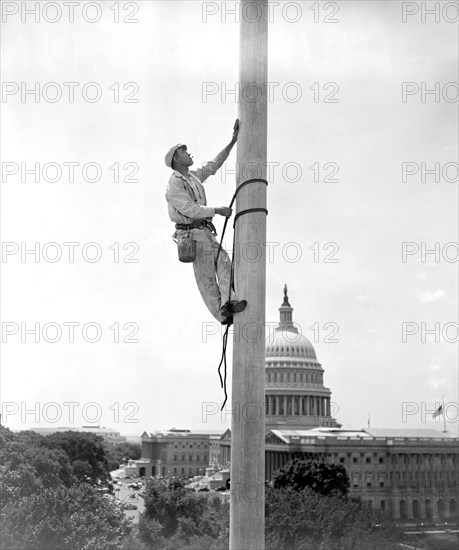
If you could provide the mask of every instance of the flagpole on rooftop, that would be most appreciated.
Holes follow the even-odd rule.
[[[447,433],[446,426],[445,408],[444,397],[444,395],[442,395],[442,412],[444,428],[443,433]]]

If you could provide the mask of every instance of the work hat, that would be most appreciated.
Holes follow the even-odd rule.
[[[172,147],[171,147],[167,154],[166,153],[165,160],[166,166],[171,167],[173,157],[175,153],[179,148],[183,147],[187,150],[187,146],[183,144],[178,144]]]

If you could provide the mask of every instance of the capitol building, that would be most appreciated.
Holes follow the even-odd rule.
[[[310,341],[298,331],[293,322],[293,311],[285,287],[279,322],[272,335],[268,335],[266,346],[265,435],[265,479],[270,482],[275,471],[294,458],[341,464],[345,467],[350,481],[350,495],[360,497],[374,508],[386,511],[394,520],[457,520],[457,508],[459,480],[459,439],[447,433],[432,429],[373,429],[343,429],[337,419],[332,416],[331,390],[324,385],[324,370]],[[231,456],[231,430],[224,433],[178,430],[142,434],[142,459],[138,461],[139,475],[168,476],[180,475],[193,476],[206,474],[216,484],[220,478],[228,484]]]
[[[268,335],[266,349],[266,361],[265,424],[267,430],[287,426],[297,429],[306,429],[319,426],[340,427],[339,423],[331,417],[331,390],[324,386],[324,370],[317,359],[315,351],[311,343],[294,325],[292,317],[293,309],[289,302],[285,285],[283,303],[279,309],[280,315],[280,323],[275,329],[273,337]]]

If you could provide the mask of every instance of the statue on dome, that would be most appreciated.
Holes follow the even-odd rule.
[[[284,287],[284,300],[282,305],[285,306],[290,306],[287,293],[288,289],[287,288],[287,284],[285,284]]]

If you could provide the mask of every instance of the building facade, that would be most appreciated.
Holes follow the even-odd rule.
[[[137,476],[152,476],[163,477],[204,475],[205,471],[209,464],[211,436],[220,437],[222,433],[210,432],[193,432],[186,430],[171,429],[166,431],[144,432],[141,437],[142,445],[141,461],[135,461],[138,466]]]
[[[265,476],[267,481],[272,480],[273,473],[291,460],[296,459],[342,464],[346,469],[350,482],[349,492],[351,496],[358,496],[376,508],[388,512],[393,519],[410,520],[422,519],[431,520],[451,519],[457,521],[458,507],[459,460],[459,440],[435,430],[384,430],[372,429],[355,431],[336,428],[316,428],[308,430],[271,430],[265,436]],[[230,468],[231,435],[229,430],[221,437],[219,461],[222,468]]]

